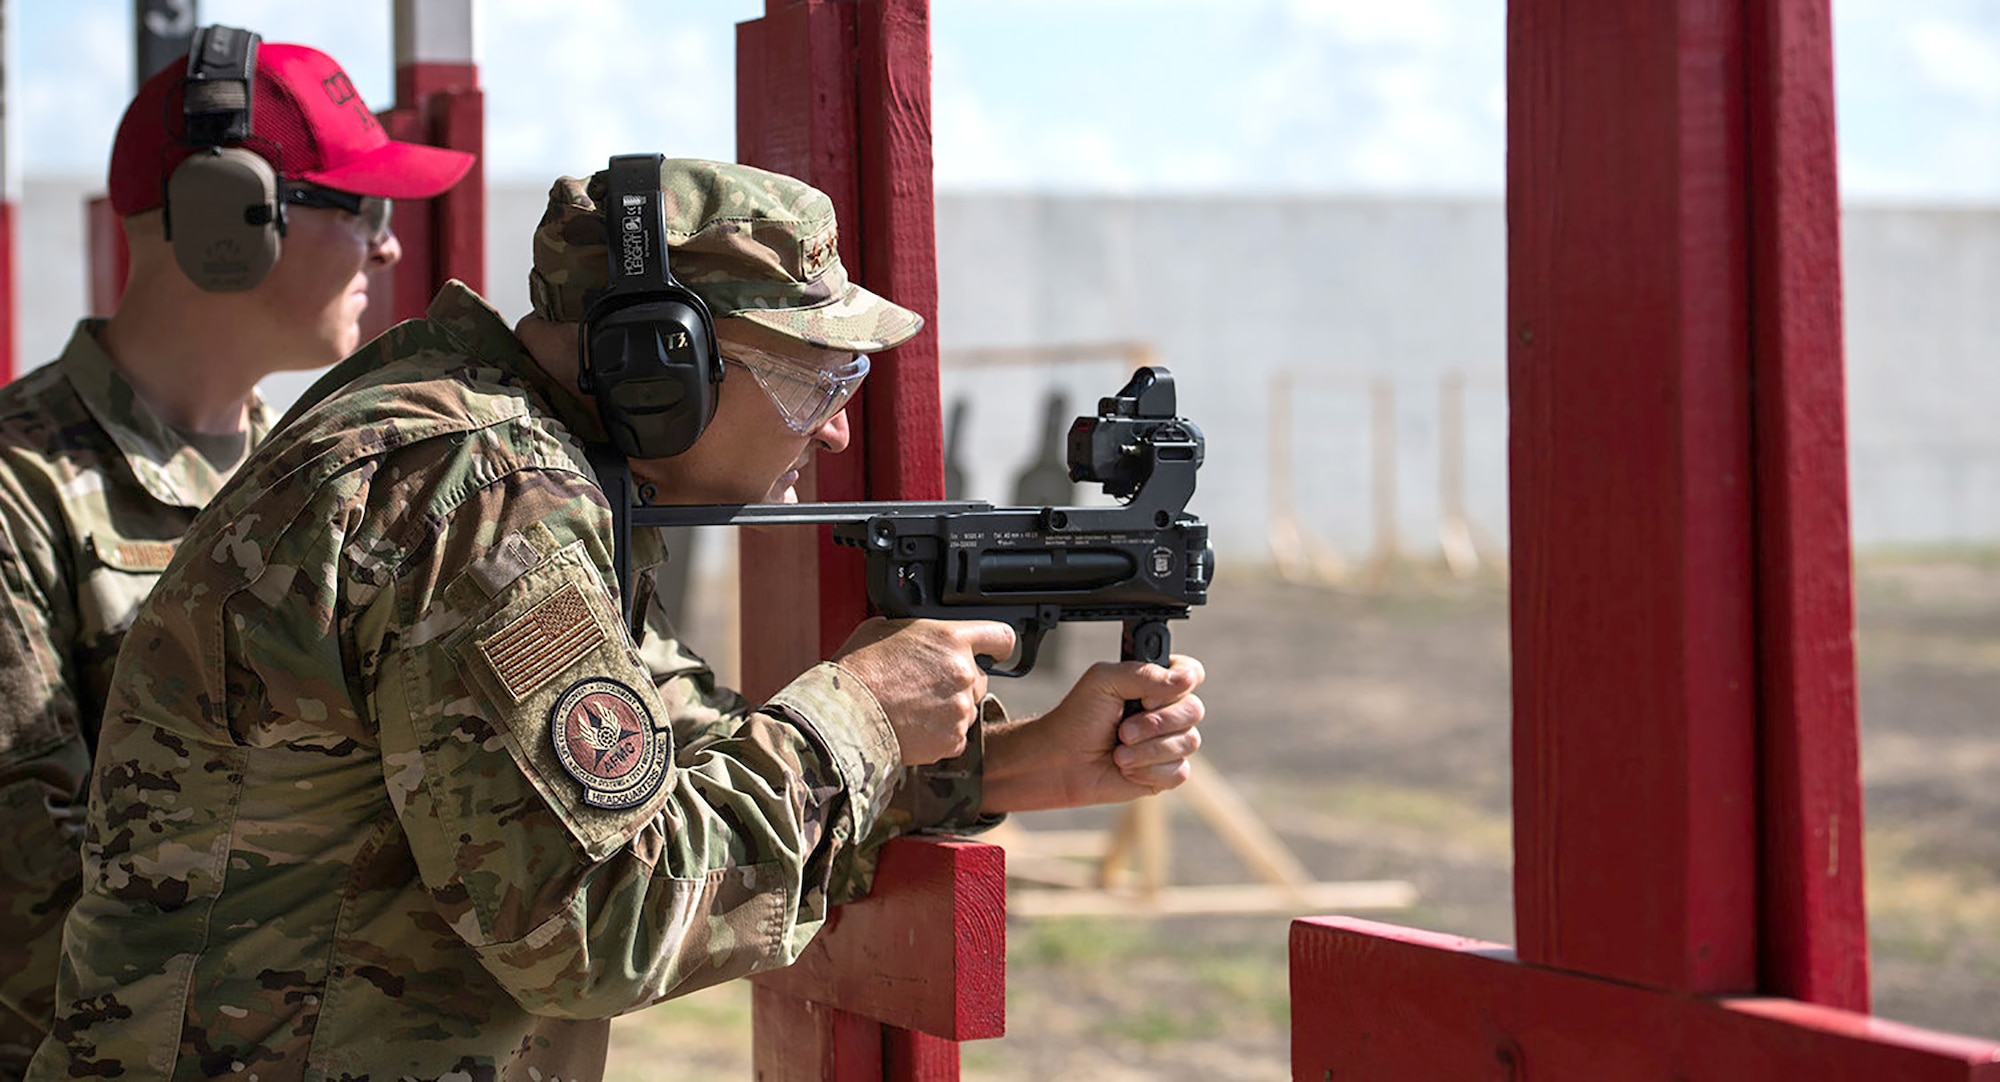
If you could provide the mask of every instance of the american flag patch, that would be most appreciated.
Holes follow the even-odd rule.
[[[519,701],[607,639],[606,633],[595,619],[591,607],[578,586],[569,583],[490,637],[476,644],[515,701]]]

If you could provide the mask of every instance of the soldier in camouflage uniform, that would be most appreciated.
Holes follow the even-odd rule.
[[[1011,651],[1011,631],[996,623],[867,620],[838,652],[753,709],[680,642],[648,594],[636,642],[617,610],[609,511],[583,447],[605,434],[574,382],[582,296],[607,280],[599,179],[558,181],[535,241],[534,314],[512,331],[476,295],[452,282],[423,319],[396,326],[321,383],[345,385],[279,428],[196,524],[129,635],[114,681],[88,814],[85,890],[66,924],[58,1020],[29,1077],[596,1079],[603,1071],[609,1017],[688,991],[792,961],[836,904],[865,890],[873,839],[906,829],[966,827],[1006,811],[1123,800],[1180,784],[1198,742],[1200,663],[1097,665],[1050,714],[1010,720],[988,696],[973,655]],[[709,303],[729,369],[712,424],[684,456],[633,465],[671,501],[785,499],[800,463],[848,442],[843,402],[860,352],[887,349],[917,332],[919,317],[849,283],[837,258],[830,201],[799,181],[737,165],[669,160],[661,177],[675,273]],[[938,765],[897,793],[907,767]],[[1127,698],[1147,709],[1121,721]]]
[[[8,934],[0,939],[0,1079],[19,1078],[52,1018],[62,919],[79,888],[84,789],[119,641],[198,509],[213,497],[272,423],[254,385],[273,371],[330,365],[357,346],[368,268],[393,264],[400,254],[394,234],[354,213],[298,202],[289,207],[287,249],[269,278],[247,293],[204,294],[182,273],[163,234],[161,204],[165,173],[191,151],[175,145],[181,73],[177,64],[142,87],[117,131],[110,178],[111,205],[124,218],[132,260],[125,295],[111,319],[82,321],[59,359],[0,391],[0,688],[0,908]],[[438,151],[449,178],[398,179],[393,193],[347,174],[400,148],[347,108],[288,105],[341,73],[333,60],[311,49],[273,44],[263,49],[253,130],[267,142],[253,144],[292,179],[295,200],[317,197],[316,180],[378,194],[434,194],[466,171],[467,156]]]

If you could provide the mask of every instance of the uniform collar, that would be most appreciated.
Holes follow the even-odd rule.
[[[538,396],[552,413],[584,444],[601,443],[607,439],[594,405],[570,386],[550,375],[535,360],[504,319],[478,294],[457,280],[448,281],[436,294],[426,313],[429,320],[458,344],[467,356],[516,378]]]
[[[97,341],[105,323],[104,319],[81,320],[56,363],[93,419],[107,433],[139,483],[151,496],[167,504],[196,510],[209,502],[229,479],[229,472],[217,470],[198,449],[152,412]],[[248,406],[249,446],[254,448],[269,432],[273,419],[261,396],[253,390]]]

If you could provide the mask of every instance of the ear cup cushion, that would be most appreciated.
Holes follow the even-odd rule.
[[[279,259],[282,240],[277,222],[278,188],[276,171],[261,155],[242,147],[225,147],[197,154],[178,165],[167,182],[168,225],[177,263],[195,285],[207,292],[237,292],[252,289],[265,278]]]
[[[599,306],[586,319],[582,334],[584,357],[600,415],[614,443],[631,458],[659,458],[682,454],[698,440],[715,413],[721,361],[705,311],[685,300],[693,295],[678,287],[667,287],[655,292],[622,298]]]

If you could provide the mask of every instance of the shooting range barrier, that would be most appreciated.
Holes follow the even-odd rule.
[[[1923,1031],[1870,1018],[1848,513],[1830,0],[1653,0],[1624,4],[1508,0],[1508,311],[1516,946],[1336,917],[1297,920],[1291,938],[1294,1079],[1533,1079],[1537,1082],[2000,1079],[2000,1044]]]

